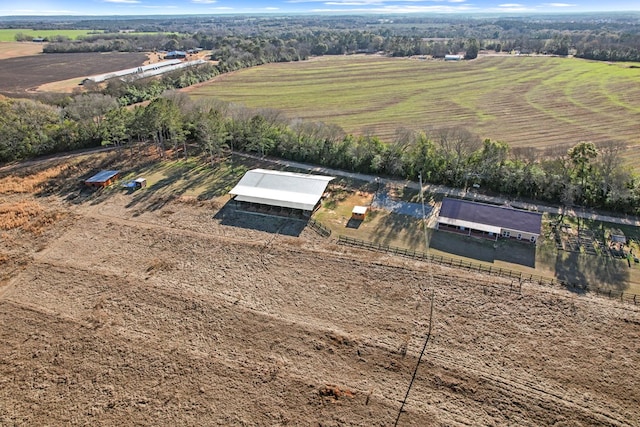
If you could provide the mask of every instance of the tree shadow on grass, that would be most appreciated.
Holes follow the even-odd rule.
[[[79,157],[70,163],[68,159],[55,159],[44,164],[30,165],[17,172],[27,176],[65,165],[57,173],[39,186],[35,196],[40,197],[58,195],[70,204],[80,205],[85,204],[97,205],[116,195],[125,194],[129,198],[126,208],[136,208],[141,212],[161,209],[169,202],[186,194],[193,194],[199,200],[209,200],[225,194],[234,186],[248,169],[261,166],[261,162],[251,159],[222,159],[219,163],[212,164],[196,156],[187,159],[163,160],[156,156],[137,151],[121,150]],[[88,188],[84,182],[101,170],[119,170],[121,179],[106,188]],[[122,183],[138,177],[144,177],[159,172],[164,176],[156,182],[149,181],[146,188],[131,192],[121,187]]]
[[[450,253],[459,256],[485,262],[494,263],[496,260],[525,266],[535,268],[536,246],[531,244],[506,240],[500,240],[496,241],[488,239],[466,236],[448,232],[436,230],[432,230],[432,235],[430,241],[430,247],[440,251]]]
[[[126,207],[131,208],[137,207],[146,211],[155,211],[161,209],[168,203],[186,194],[192,193],[197,195],[199,201],[208,200],[227,194],[230,190],[240,179],[247,169],[245,166],[229,167],[224,164],[214,164],[216,165],[198,166],[188,165],[172,167],[165,172],[166,176],[148,187],[134,194]]]
[[[285,235],[294,237],[298,237],[308,224],[308,220],[298,218],[269,215],[261,213],[244,211],[236,209],[234,200],[229,200],[213,217],[223,225],[265,232],[267,233]]]
[[[474,259],[485,262],[493,263],[495,260],[495,250],[493,246],[493,241],[484,240],[442,231],[434,230],[429,230],[432,231],[429,244],[431,248],[444,252],[467,258]]]
[[[628,288],[629,273],[629,269],[626,261],[617,259],[610,257],[596,256],[575,252],[559,251],[556,257],[555,270],[557,279],[565,284],[567,288],[573,291],[579,291],[586,286],[590,288],[603,288],[619,291],[623,291]]]
[[[384,245],[390,245],[402,232],[408,235],[403,239],[406,246],[411,247],[424,247],[424,235],[421,228],[419,228],[420,232],[406,233],[407,230],[412,230],[416,229],[416,218],[406,215],[390,213],[381,217],[374,228],[370,238],[373,243]],[[376,215],[375,210],[369,215]]]
[[[102,188],[94,189],[86,186],[85,181],[98,172],[102,170],[119,170],[118,163],[120,158],[116,152],[112,154],[100,157],[99,156],[82,158],[71,166],[62,169],[54,176],[50,178],[41,185],[35,195],[37,197],[46,197],[54,195],[60,196],[70,203],[75,204],[79,204],[93,201],[107,196],[109,192]],[[63,165],[68,160],[60,159],[51,162],[27,168],[29,174],[37,172],[39,169],[44,170],[57,167]]]
[[[495,259],[506,262],[525,266],[535,268],[536,264],[536,245],[527,242],[519,241],[512,241],[508,240],[504,241],[498,240],[495,251]]]

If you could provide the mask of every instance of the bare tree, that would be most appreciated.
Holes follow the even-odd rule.
[[[616,176],[615,174],[620,170],[623,151],[626,148],[624,143],[620,141],[608,141],[599,143],[596,145],[599,155],[595,166],[599,179],[599,196],[602,202],[605,203],[608,197],[613,182]]]
[[[71,118],[81,123],[88,137],[96,141],[101,138],[103,124],[106,113],[113,109],[117,108],[118,104],[116,99],[108,95],[104,95],[97,93],[89,93],[74,97],[72,101],[65,109],[66,114]]]
[[[449,181],[455,185],[461,185],[463,180],[464,170],[470,159],[471,155],[479,149],[481,145],[481,140],[466,129],[460,128],[446,128],[437,131],[437,141],[444,159],[448,166]]]

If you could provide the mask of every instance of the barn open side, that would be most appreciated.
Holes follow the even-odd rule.
[[[233,189],[229,193],[235,202],[238,209],[282,216],[289,216],[307,218],[317,209],[328,184],[334,177],[329,176],[277,171],[262,169],[254,169],[247,172]]]

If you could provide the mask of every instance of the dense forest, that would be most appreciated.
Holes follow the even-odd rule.
[[[374,135],[351,136],[336,126],[285,119],[277,110],[254,110],[213,100],[197,102],[171,90],[207,80],[221,73],[271,62],[303,60],[311,56],[378,52],[392,56],[463,54],[473,60],[482,49],[576,56],[601,60],[640,61],[640,16],[614,14],[517,18],[396,16],[392,19],[370,16],[203,17],[102,19],[98,20],[74,19],[60,23],[51,18],[28,23],[30,28],[56,29],[81,28],[94,32],[75,41],[56,36],[44,47],[47,52],[101,51],[146,51],[200,48],[211,50],[214,62],[154,78],[132,81],[110,80],[106,86],[87,86],[83,94],[42,97],[39,101],[0,98],[0,163],[57,152],[102,145],[129,146],[152,141],[162,154],[168,150],[186,156],[196,151],[213,160],[236,150],[286,158],[360,172],[414,179],[420,174],[430,182],[459,187],[479,186],[484,190],[569,206],[578,205],[606,209],[623,213],[640,214],[640,180],[623,165],[620,158],[625,147],[613,142],[597,146],[589,142],[543,151],[530,148],[511,149],[506,141],[481,140],[466,129],[398,130],[393,141],[383,141]],[[0,26],[24,29],[27,23],[17,19],[4,21]],[[145,100],[149,104],[124,108]]]

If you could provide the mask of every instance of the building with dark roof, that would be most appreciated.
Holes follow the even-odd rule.
[[[500,237],[528,241],[533,243],[537,242],[541,232],[542,214],[513,208],[512,207],[492,205],[457,199],[445,198],[440,209],[437,225],[437,229],[465,234],[471,236],[490,238],[496,240]]]

